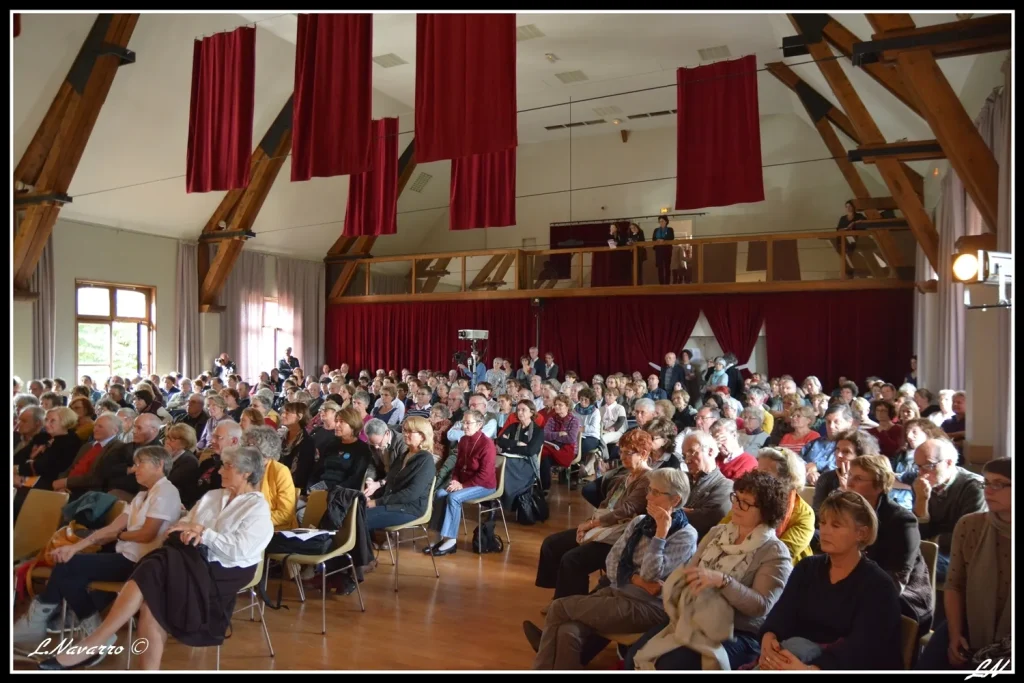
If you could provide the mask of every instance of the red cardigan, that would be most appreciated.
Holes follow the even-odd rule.
[[[739,456],[726,463],[720,456],[717,460],[719,468],[724,476],[728,479],[734,481],[738,479],[748,472],[757,468],[757,459],[747,453],[744,453]]]
[[[495,446],[493,441],[480,430],[472,436],[464,436],[458,441],[457,454],[457,459],[453,472],[452,479],[459,482],[465,488],[477,486],[489,489],[497,489],[495,462]]]

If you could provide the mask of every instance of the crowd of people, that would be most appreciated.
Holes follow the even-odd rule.
[[[130,503],[114,522],[50,553],[55,567],[45,589],[15,624],[15,643],[61,628],[59,604],[65,600],[88,646],[112,643],[118,628],[139,612],[139,634],[155,644],[142,658],[144,668],[158,668],[168,634],[193,646],[222,641],[237,590],[250,582],[275,531],[297,528],[310,492],[340,488],[363,494],[367,534],[424,517],[433,496],[431,555],[454,554],[464,503],[496,494],[496,457],[504,456],[503,510],[510,516],[550,490],[556,473],[575,489],[574,473],[582,476],[580,494],[596,509],[579,527],[550,534],[539,553],[536,585],[554,591],[542,625],[525,622],[524,632],[537,653],[534,668],[581,668],[608,644],[608,634],[629,633],[641,636],[620,654],[627,669],[902,669],[901,617],[911,618],[930,639],[915,664],[928,669],[960,668],[1009,650],[1010,460],[993,460],[980,477],[961,466],[967,400],[963,392],[917,388],[915,364],[899,386],[872,376],[862,388],[845,377],[827,394],[819,378],[770,378],[742,372],[730,353],[703,366],[688,350],[667,353],[657,373],[594,375],[589,383],[532,347],[519,360],[471,358],[447,372],[322,367],[308,376],[289,348],[275,369],[243,379],[226,353],[200,376],[109,377],[98,384],[85,375],[70,391],[63,379],[14,380],[14,518],[33,489],[66,491],[72,501],[102,493]],[[86,586],[96,580],[127,582],[109,610]],[[90,666],[103,657],[65,654],[44,663],[44,669]],[[363,577],[331,576],[330,589],[351,594]],[[167,598],[181,593],[211,597],[207,611]],[[934,578],[920,550],[922,539],[939,544]]]

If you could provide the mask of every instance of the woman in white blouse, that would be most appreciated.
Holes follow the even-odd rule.
[[[604,391],[604,403],[600,406],[601,428],[601,438],[607,444],[617,443],[625,430],[627,420],[625,408],[618,402],[619,392],[617,386],[612,386],[611,382],[613,378],[609,378],[609,385]]]
[[[149,641],[148,649],[140,656],[142,669],[155,670],[159,668],[168,634],[182,643],[195,647],[218,645],[223,641],[238,591],[250,582],[274,531],[268,504],[260,491],[264,471],[261,453],[251,446],[224,450],[220,470],[223,488],[209,491],[184,518],[168,530],[168,543],[144,557],[122,589],[103,623],[87,638],[78,644],[77,653],[48,659],[40,663],[40,669],[86,668],[95,664],[100,655],[90,653],[109,642],[130,617],[139,612],[138,636]],[[196,546],[200,552],[190,551],[189,546]]]

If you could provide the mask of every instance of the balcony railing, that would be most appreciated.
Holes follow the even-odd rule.
[[[902,220],[865,221],[866,229],[850,232],[823,231],[722,236],[638,244],[624,247],[586,246],[543,250],[510,248],[355,259],[355,272],[344,294],[330,303],[620,295],[898,288],[914,287],[915,239]],[[670,264],[667,282],[659,282],[657,263],[664,258]],[[341,264],[328,264],[328,286],[341,271]]]

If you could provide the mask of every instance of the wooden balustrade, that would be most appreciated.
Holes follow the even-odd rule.
[[[379,257],[354,260],[357,273],[345,295],[329,298],[329,303],[355,303],[585,296],[838,290],[853,289],[898,289],[914,287],[915,240],[902,220],[861,221],[866,229],[850,232],[826,231],[731,235],[644,243],[623,247],[590,246],[550,249],[506,248]],[[657,285],[654,248],[685,246],[688,281]],[[390,294],[374,292],[374,278],[382,276],[394,285]],[[741,264],[742,244],[746,244],[746,264]]]

